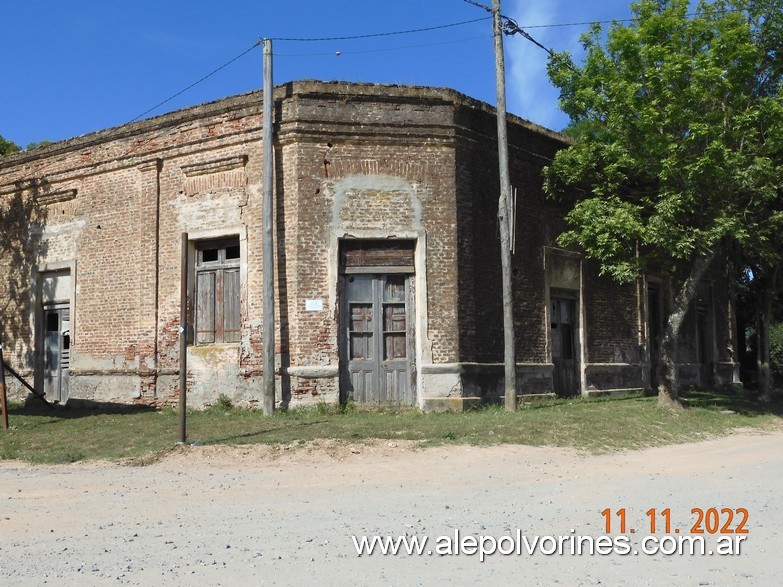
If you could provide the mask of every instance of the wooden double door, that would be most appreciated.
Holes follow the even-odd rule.
[[[413,325],[413,275],[404,273],[356,273],[342,276],[341,347],[341,377],[343,400],[351,400],[358,403],[414,405],[415,401],[414,336]]]

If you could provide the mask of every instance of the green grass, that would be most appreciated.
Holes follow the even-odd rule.
[[[294,409],[266,418],[259,411],[237,408],[225,401],[210,409],[187,413],[188,441],[204,444],[245,444],[296,445],[323,440],[357,443],[370,439],[412,440],[420,446],[443,444],[491,445],[504,443],[572,447],[593,452],[602,452],[692,441],[726,434],[737,428],[769,430],[783,428],[783,405],[761,403],[743,392],[692,392],[683,394],[684,410],[674,412],[659,408],[654,397],[546,400],[522,405],[517,413],[507,413],[499,407],[492,406],[469,412],[424,414],[415,409],[387,408],[364,410],[322,404],[306,409]],[[0,459],[15,459],[37,463],[58,463],[99,459],[140,462],[148,461],[175,445],[178,437],[178,413],[173,409],[155,410],[121,406],[90,410],[37,407],[12,406],[9,412],[11,430],[0,432]]]

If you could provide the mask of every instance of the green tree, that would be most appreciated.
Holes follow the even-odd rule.
[[[5,139],[0,135],[0,158],[4,155],[12,153],[21,150],[19,146],[12,142]]]
[[[772,380],[777,387],[783,388],[783,322],[779,322],[771,325],[769,338],[770,342],[770,356],[771,376]]]
[[[35,150],[35,149],[49,145],[54,143],[52,141],[42,140],[44,141],[36,142],[31,142],[26,146],[26,150],[29,151]]]
[[[600,260],[602,271],[620,281],[631,281],[651,266],[664,270],[674,295],[660,340],[659,403],[679,406],[675,362],[677,336],[700,281],[714,259],[743,254],[775,257],[783,222],[780,206],[780,179],[783,175],[783,108],[779,52],[783,0],[703,0],[691,16],[688,0],[642,0],[632,5],[634,20],[627,26],[615,22],[604,37],[597,25],[581,38],[587,55],[579,67],[566,52],[553,55],[548,66],[551,80],[560,90],[560,105],[570,118],[575,144],[560,152],[545,172],[545,188],[550,196],[574,201],[567,218],[569,230],[559,237],[562,245],[581,247],[587,256]]]

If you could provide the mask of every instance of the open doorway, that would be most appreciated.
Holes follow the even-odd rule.
[[[71,312],[71,271],[65,270],[41,272],[38,315],[39,319],[36,370],[40,383],[35,387],[44,393],[47,399],[52,402],[65,403],[69,396],[69,373],[71,354],[72,329]]]
[[[555,393],[559,396],[573,396],[579,394],[579,363],[576,338],[578,330],[577,293],[563,290],[552,290],[550,294],[551,350],[553,367],[553,384]]]

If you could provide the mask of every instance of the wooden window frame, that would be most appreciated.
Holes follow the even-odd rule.
[[[241,252],[239,236],[194,241],[195,252],[194,267],[195,271],[194,292],[194,336],[193,341],[194,345],[239,343],[241,338],[240,327]],[[205,259],[205,251],[215,251],[215,258]],[[236,247],[237,256],[228,258],[229,250]],[[212,276],[212,282],[205,291],[203,284],[207,282],[208,276]]]

